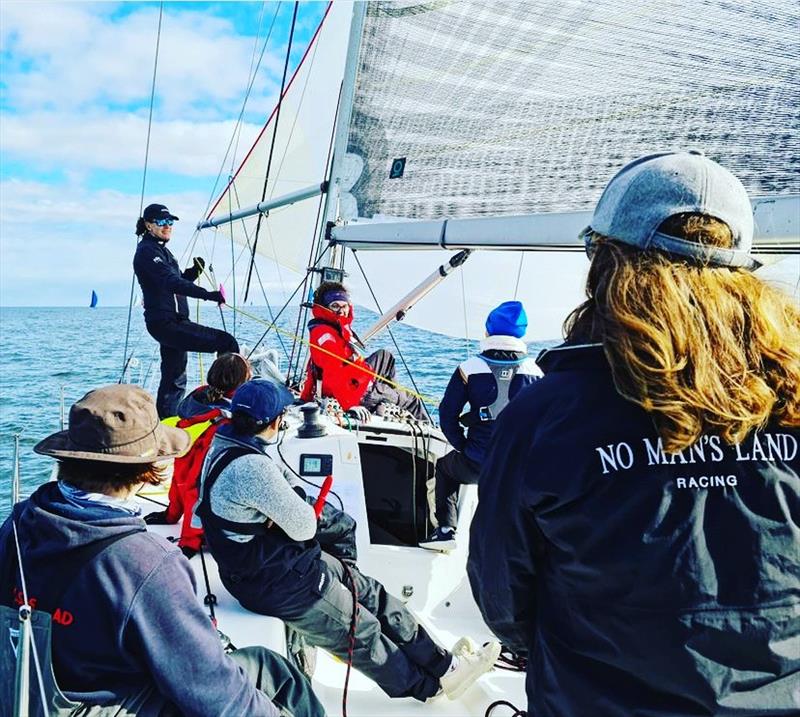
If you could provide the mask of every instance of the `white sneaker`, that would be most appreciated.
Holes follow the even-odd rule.
[[[456,657],[460,657],[463,655],[474,655],[480,649],[477,643],[468,636],[465,636],[458,639],[449,652]],[[433,696],[427,699],[426,702],[438,701],[440,698],[444,697],[444,690],[440,687],[439,691]]]
[[[464,654],[475,654],[479,649],[478,645],[469,637],[465,636],[460,638],[453,646],[450,651],[450,653],[458,657]]]
[[[458,665],[453,669],[440,678],[440,683],[447,697],[452,700],[457,699],[482,675],[490,670],[494,665],[501,651],[501,646],[499,642],[494,641],[481,648],[474,654],[464,653],[457,655]]]

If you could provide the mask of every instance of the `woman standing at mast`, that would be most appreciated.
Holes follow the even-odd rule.
[[[187,351],[226,353],[239,353],[239,347],[235,338],[226,332],[189,321],[187,296],[224,304],[225,298],[221,291],[209,291],[193,283],[203,272],[205,261],[200,257],[195,257],[192,266],[181,272],[177,261],[166,245],[170,241],[173,222],[179,220],[163,204],[152,204],[146,207],[136,226],[136,234],[141,237],[133,262],[135,272],[142,290],[145,322],[148,332],[160,344],[161,362],[161,376],[156,403],[159,417],[163,418],[177,414],[177,406],[185,394]]]

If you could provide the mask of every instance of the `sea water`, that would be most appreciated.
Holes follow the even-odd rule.
[[[62,427],[62,417],[66,423],[70,405],[91,389],[120,381],[127,357],[126,382],[142,385],[154,394],[158,385],[160,360],[157,343],[146,333],[140,307],[133,308],[128,332],[128,307],[0,308],[0,520],[10,511],[15,442],[18,436],[21,494],[24,498],[50,477],[54,460],[33,453],[34,444]],[[477,352],[478,344],[420,330],[405,324],[398,324],[369,341],[368,351],[389,348],[397,357],[397,382],[411,389],[415,389],[402,360],[409,364],[417,389],[436,418],[436,407],[458,362]],[[236,315],[235,335],[242,346],[253,347],[264,336],[259,348],[277,349],[284,373],[287,369],[297,317],[296,313],[284,312],[265,336],[277,309],[251,305]],[[210,355],[189,354],[188,389],[200,384],[214,357]],[[205,305],[191,318],[207,325],[222,327],[222,319],[217,307]],[[366,331],[377,315],[357,307],[354,325],[357,333]],[[227,307],[224,314],[227,331],[233,330],[233,311]],[[554,342],[531,344],[529,353],[535,356],[539,349]]]

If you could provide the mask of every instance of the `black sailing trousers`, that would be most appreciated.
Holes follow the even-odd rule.
[[[435,474],[435,494],[436,516],[439,526],[456,527],[458,515],[458,499],[461,485],[477,484],[480,474],[480,466],[462,453],[452,450],[436,462]]]
[[[418,396],[398,389],[377,378],[361,399],[361,405],[374,412],[379,404],[383,402],[394,404],[410,413],[418,420],[427,422],[429,419],[423,405]],[[379,349],[368,356],[365,360],[375,373],[392,381],[396,379],[395,359],[392,353],[384,349]]]
[[[176,414],[178,404],[185,394],[186,382],[187,352],[218,353],[239,352],[239,345],[235,338],[225,331],[197,324],[186,319],[178,318],[172,320],[147,322],[147,329],[151,336],[159,342],[161,357],[161,374],[156,403],[158,414],[162,419]]]

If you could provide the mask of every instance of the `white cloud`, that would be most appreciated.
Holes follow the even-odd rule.
[[[5,115],[0,123],[0,139],[6,159],[24,159],[42,168],[67,168],[71,171],[86,169],[121,170],[142,169],[147,135],[147,117],[133,114],[111,115],[104,113],[62,115],[56,111],[22,116]],[[194,122],[176,120],[153,123],[148,168],[192,176],[216,176],[235,125],[233,120],[210,122]],[[240,147],[249,147],[261,127],[243,124]]]
[[[5,2],[0,4],[2,43],[10,56],[4,71],[6,98],[20,113],[54,109],[60,112],[82,110],[95,105],[141,105],[149,103],[158,19],[157,5],[146,5],[123,18],[111,20],[114,5],[81,3],[38,4]],[[231,22],[216,16],[181,9],[179,4],[166,4],[162,25],[157,78],[158,117],[169,120],[178,117],[229,117],[238,111],[248,81],[255,38],[238,35]],[[282,67],[281,50],[273,48],[264,55],[252,110],[266,111],[273,101]]]
[[[85,303],[88,288],[103,288],[103,304],[108,305],[127,305],[132,274],[132,260],[136,244],[134,229],[139,212],[139,196],[114,190],[88,191],[80,183],[55,186],[42,183],[12,180],[0,183],[3,214],[0,223],[0,305],[79,305]],[[170,248],[182,264],[188,264],[188,257],[201,255],[214,264],[217,279],[232,288],[230,250],[225,233],[203,232],[193,241],[195,223],[205,208],[207,195],[196,192],[181,192],[158,197],[183,220],[176,224]],[[280,289],[287,294],[293,290],[298,277],[285,271],[280,276],[272,266],[265,264],[258,269],[266,288],[272,296]],[[247,269],[247,255],[237,246],[237,283],[243,286]],[[259,304],[262,300],[261,291],[254,282],[252,296]]]

